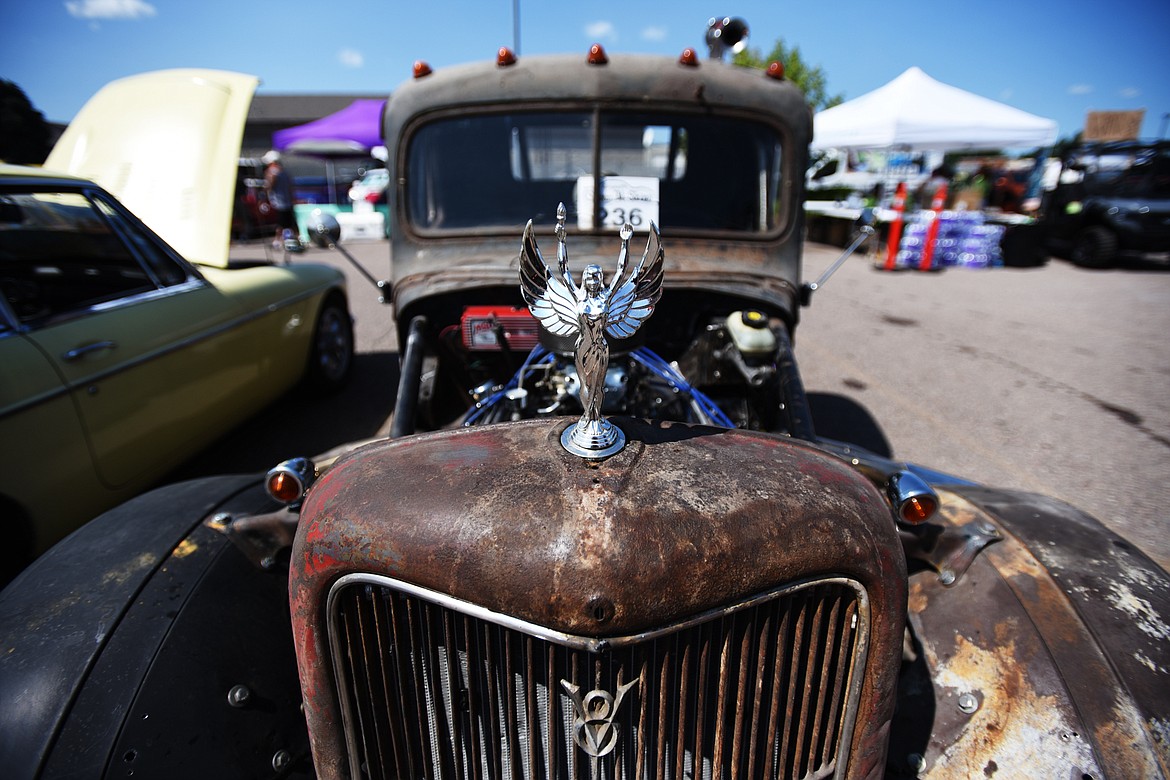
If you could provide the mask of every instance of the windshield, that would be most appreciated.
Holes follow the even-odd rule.
[[[568,225],[583,231],[617,229],[627,220],[637,229],[652,220],[664,229],[705,230],[763,234],[780,230],[784,212],[780,207],[781,143],[777,130],[763,123],[737,118],[657,113],[593,112],[504,113],[441,119],[421,127],[411,138],[407,152],[406,203],[412,225],[427,232],[470,228],[520,230],[528,220],[551,223],[558,202],[568,209]]]
[[[1151,148],[1136,146],[1131,148],[1127,147],[1096,155],[1085,155],[1075,161],[1085,172],[1085,186],[1091,191],[1123,197],[1170,197],[1170,145]]]

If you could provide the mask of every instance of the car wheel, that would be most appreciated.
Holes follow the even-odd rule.
[[[338,391],[348,381],[354,358],[354,342],[352,322],[349,311],[343,299],[335,295],[326,300],[321,309],[314,328],[312,346],[306,377],[310,388],[322,394]]]
[[[1117,251],[1117,240],[1115,235],[1105,227],[1099,226],[1092,226],[1080,231],[1074,243],[1071,258],[1074,263],[1080,266],[1092,268],[1102,268],[1108,266],[1113,260]]]

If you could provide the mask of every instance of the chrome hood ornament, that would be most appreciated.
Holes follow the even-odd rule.
[[[545,262],[535,241],[532,220],[525,227],[519,261],[522,296],[534,317],[552,334],[565,337],[576,336],[575,363],[581,383],[581,398],[584,411],[579,421],[564,432],[560,440],[568,452],[589,459],[602,459],[618,452],[625,446],[625,436],[621,430],[601,416],[605,379],[609,361],[607,334],[615,339],[631,337],[652,313],[662,291],[664,255],[658,227],[651,222],[647,245],[640,262],[627,277],[625,273],[633,229],[628,222],[620,229],[621,245],[616,272],[607,288],[604,284],[603,269],[597,265],[585,266],[579,287],[569,273],[565,228],[566,210],[563,203],[558,205],[555,232],[558,242],[558,270],[555,275]]]

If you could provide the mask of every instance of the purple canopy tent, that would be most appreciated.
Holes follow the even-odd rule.
[[[283,152],[324,158],[326,166],[326,178],[330,203],[335,202],[334,177],[334,158],[370,155],[374,148],[382,146],[382,118],[386,100],[358,99],[348,106],[334,113],[305,124],[279,130],[273,133],[273,148]]]
[[[386,100],[358,99],[345,108],[317,120],[301,125],[276,131],[273,135],[274,149],[292,153],[321,155],[366,154],[374,147],[382,145],[382,116]]]

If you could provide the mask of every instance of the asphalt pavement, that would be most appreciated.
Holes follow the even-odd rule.
[[[1034,269],[951,269],[934,273],[878,271],[868,256],[856,254],[816,293],[797,330],[794,344],[806,388],[824,414],[814,421],[822,433],[831,434],[861,407],[876,423],[895,456],[979,482],[1052,495],[1091,513],[1170,570],[1170,391],[1170,264],[1132,264],[1112,270],[1088,271],[1056,259]],[[378,292],[337,250],[310,249],[290,262],[325,262],[346,270],[359,354],[352,384],[336,397],[319,399],[290,395],[185,467],[178,476],[266,469],[285,456],[318,454],[350,442],[387,434],[398,380],[397,338],[390,308],[377,302]],[[346,250],[376,279],[389,275],[390,251],[386,240],[345,244]],[[840,249],[812,243],[805,245],[805,279],[814,279],[840,255]],[[264,259],[260,245],[236,245],[232,257]]]

